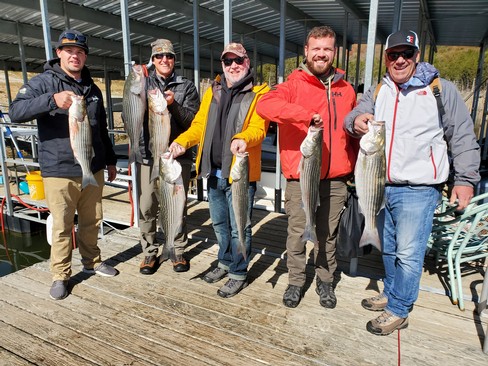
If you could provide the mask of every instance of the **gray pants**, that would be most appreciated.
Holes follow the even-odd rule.
[[[332,282],[337,265],[335,254],[336,248],[336,237],[341,211],[347,198],[347,192],[346,179],[339,178],[332,180],[320,180],[320,204],[316,212],[316,229],[318,241],[314,248],[313,252],[316,275],[324,282]],[[287,253],[287,265],[289,273],[289,284],[302,287],[305,283],[306,279],[305,269],[307,260],[306,255],[306,243],[302,243],[301,237],[305,228],[305,213],[302,205],[300,185],[299,181],[287,181],[285,193],[285,208],[288,219],[288,233],[286,245]]]
[[[145,256],[158,255],[158,251],[160,246],[156,239],[157,220],[159,208],[158,191],[157,179],[151,182],[150,178],[152,170],[152,165],[142,164],[137,164],[137,185],[139,189],[139,217],[140,239],[143,252]],[[174,243],[175,249],[175,254],[178,256],[183,254],[188,241],[186,222],[187,209],[185,202],[185,207],[183,215],[183,220],[182,231],[177,236]],[[191,163],[180,162],[182,167],[182,175],[185,192],[188,195],[189,184],[191,176]]]

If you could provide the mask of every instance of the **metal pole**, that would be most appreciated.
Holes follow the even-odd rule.
[[[22,30],[22,26],[17,21],[16,25],[17,29],[18,43],[20,59],[22,72],[23,79],[23,83],[26,84],[28,81],[27,72],[27,68],[25,60],[25,55],[23,39]]]
[[[4,73],[6,88],[8,103],[10,105],[12,101],[11,91],[9,79],[8,69],[5,60],[3,63],[4,69]]]
[[[378,12],[378,6],[379,0],[371,0],[370,7],[370,13],[369,20],[367,48],[366,57],[366,64],[364,90],[368,90],[372,83],[374,62],[374,58],[376,38],[376,32]]]
[[[43,29],[44,44],[45,46],[46,60],[49,60],[53,58],[52,48],[51,45],[51,39],[49,19],[47,0],[40,0],[40,4],[41,14]]]
[[[358,92],[360,73],[361,52],[362,36],[362,30],[363,26],[361,22],[359,25],[359,32],[358,37],[359,41],[357,47],[356,68],[354,89],[356,90],[356,94]]]
[[[193,34],[194,52],[194,83],[198,93],[200,94],[200,54],[199,49],[200,51],[199,36],[199,0],[193,0],[193,30],[194,36]]]
[[[224,0],[224,46],[231,42],[232,42],[232,0]]]

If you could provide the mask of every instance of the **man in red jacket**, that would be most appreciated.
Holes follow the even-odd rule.
[[[335,256],[336,244],[336,233],[342,209],[347,197],[347,189],[346,182],[353,172],[357,154],[357,143],[345,133],[342,127],[344,117],[356,106],[356,95],[351,85],[343,80],[344,72],[332,66],[336,51],[336,34],[329,26],[314,27],[309,33],[304,48],[305,59],[286,81],[262,97],[257,103],[257,113],[264,118],[278,123],[281,166],[283,174],[287,180],[285,195],[285,209],[288,217],[287,258],[287,265],[289,273],[289,284],[283,296],[283,305],[293,308],[297,306],[302,298],[306,277],[306,243],[301,239],[305,229],[305,213],[303,208],[300,181],[299,164],[301,159],[300,144],[305,139],[309,126],[323,127],[323,140],[319,195],[320,203],[316,211],[316,232],[318,240],[314,247],[314,259],[316,275],[316,291],[320,298],[320,304],[327,308],[334,308],[337,302],[334,290],[333,279],[337,264]]]

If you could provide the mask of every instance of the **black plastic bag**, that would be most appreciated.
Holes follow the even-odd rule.
[[[359,248],[359,244],[364,227],[364,217],[360,212],[357,195],[354,188],[348,188],[348,198],[344,209],[342,213],[337,233],[336,252],[337,256],[344,258],[355,258],[363,254],[369,253],[371,250],[371,244],[363,248]]]

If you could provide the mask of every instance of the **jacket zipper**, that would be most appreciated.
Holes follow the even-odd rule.
[[[396,89],[397,93],[396,95],[394,112],[392,125],[390,142],[390,146],[388,160],[388,165],[387,172],[388,180],[391,184],[390,168],[391,164],[391,157],[393,148],[393,144],[395,131],[396,121],[397,111],[399,100],[399,96],[400,92],[397,85],[395,84]]]
[[[434,180],[437,178],[437,169],[434,156],[433,154],[433,150],[431,145],[430,150],[431,161],[433,166]]]

